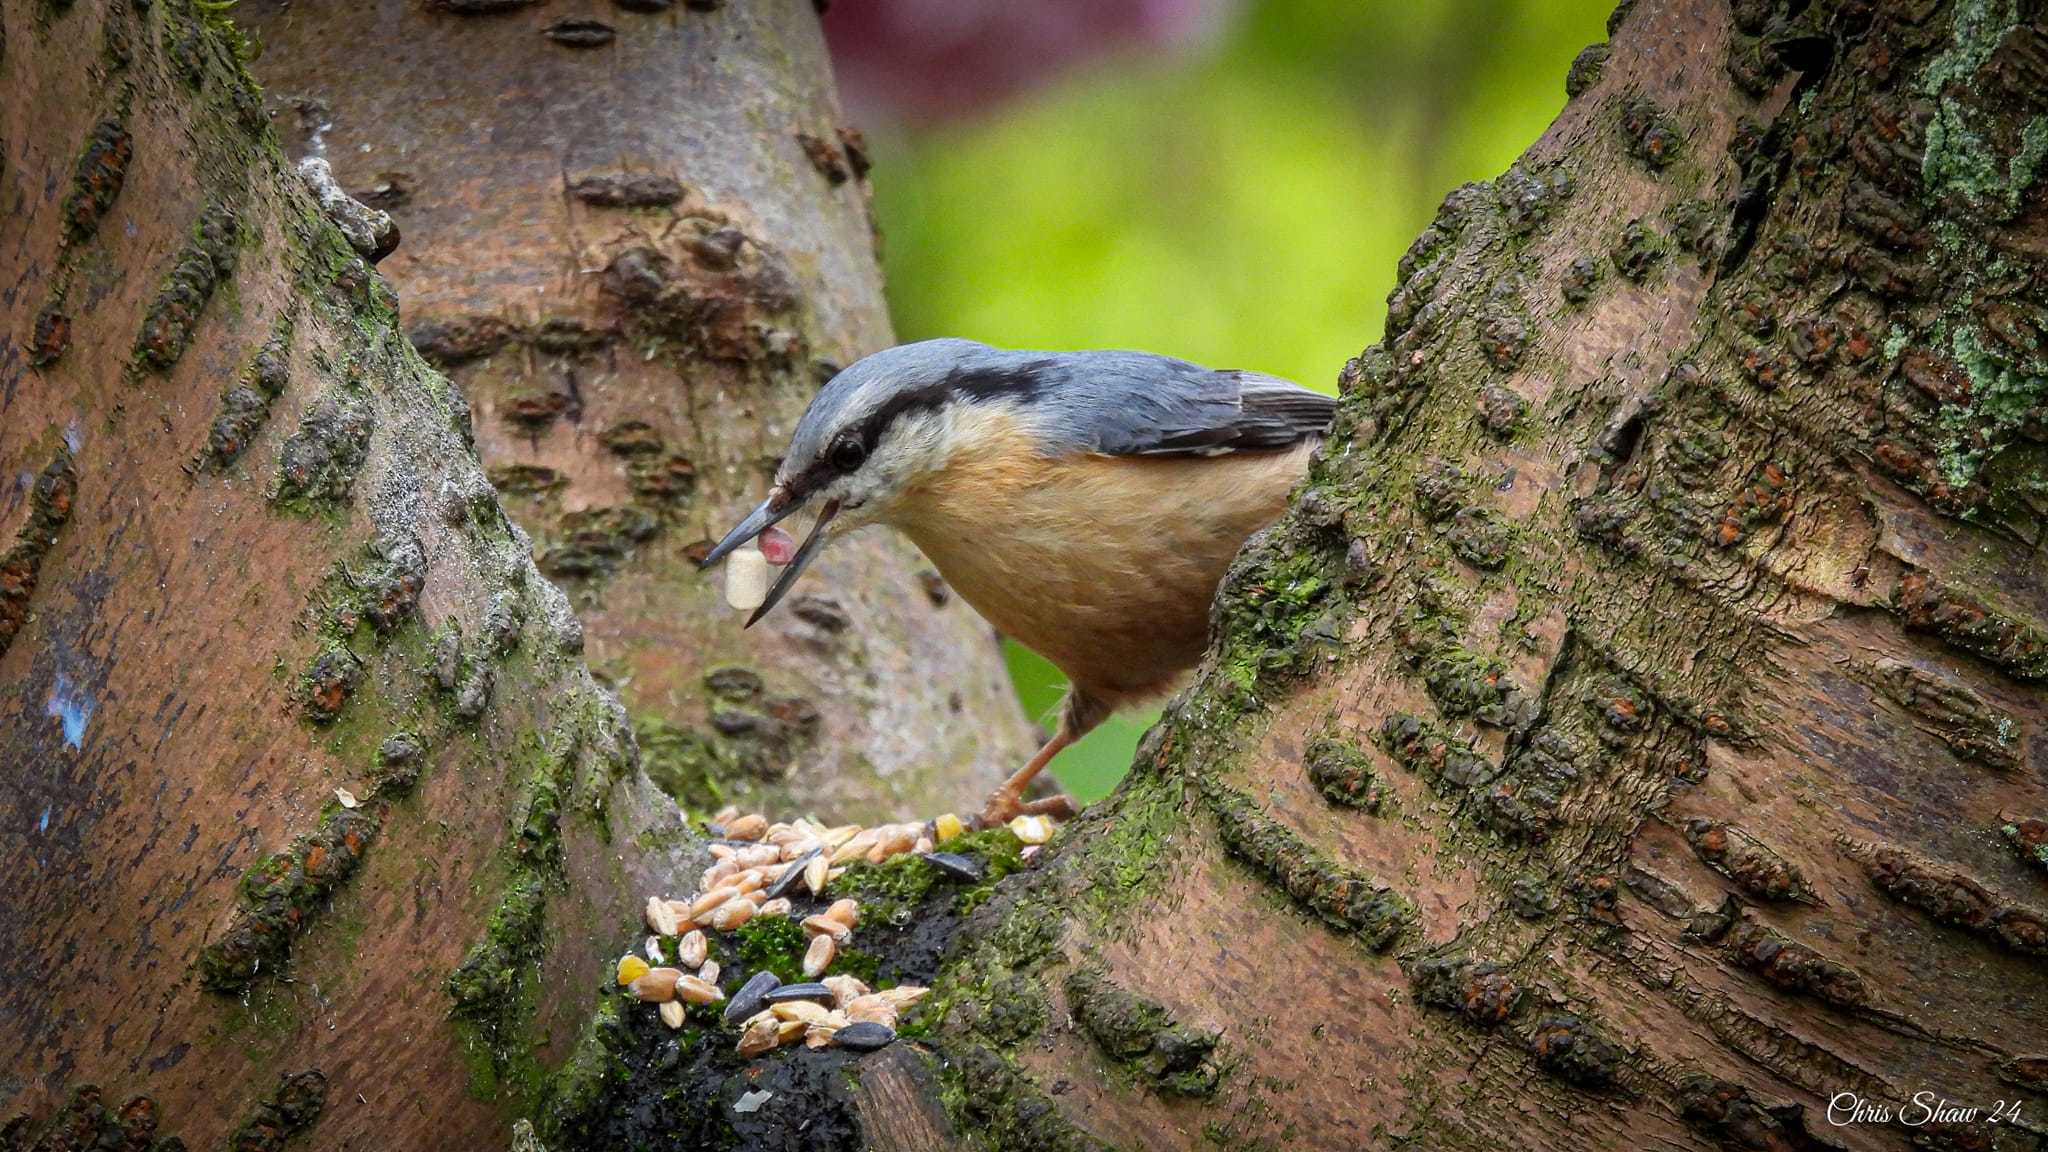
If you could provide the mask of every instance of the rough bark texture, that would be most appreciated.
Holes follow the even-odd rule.
[[[949,1147],[944,1120],[902,1105],[904,1095],[944,1101],[951,1123],[985,1149],[1198,1148],[2039,1148],[2048,1129],[2048,697],[2048,564],[2041,563],[2048,462],[2048,36],[2039,8],[1989,0],[1796,3],[1642,0],[1573,65],[1561,119],[1506,175],[1455,191],[1403,262],[1384,340],[1346,367],[1338,425],[1292,514],[1243,556],[1218,601],[1216,646],[1197,684],[1154,731],[1120,792],[1063,832],[1037,868],[980,892],[913,1031],[929,1080],[919,1088],[898,1061],[852,1091],[874,1147]],[[630,1009],[614,1031],[634,1102],[711,1090],[661,1073],[658,1033]],[[1831,1126],[1827,1105],[1843,1092],[1890,1116]],[[753,1074],[790,1079],[812,1052],[769,1056]],[[1980,1112],[1930,1117],[1910,1106],[1918,1092]]]
[[[571,1033],[612,938],[637,917],[628,898],[690,861],[677,808],[638,772],[625,716],[582,664],[582,631],[565,596],[537,572],[468,443],[467,406],[402,337],[392,287],[350,248],[279,154],[219,6],[186,0],[5,0],[0,9],[0,713],[0,1135],[0,1147],[274,1147],[297,1134],[304,1147],[480,1147],[497,1143]]]
[[[874,532],[832,550],[785,609],[748,634],[693,559],[761,496],[787,433],[818,384],[841,364],[892,342],[872,250],[860,140],[840,123],[815,12],[805,0],[719,5],[560,0],[526,4],[426,3],[304,4],[251,0],[235,12],[263,48],[255,66],[289,155],[324,154],[344,188],[394,216],[404,242],[381,266],[405,303],[407,333],[469,396],[482,460],[516,521],[531,534],[539,567],[569,592],[586,627],[590,664],[627,702],[651,777],[692,808],[813,809],[843,820],[923,817],[973,804],[1029,753],[1028,735],[988,627],[951,596],[908,543]]]

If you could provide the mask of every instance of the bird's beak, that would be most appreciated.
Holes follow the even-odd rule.
[[[839,513],[840,507],[838,500],[830,500],[823,505],[816,522],[796,553],[767,594],[763,603],[750,616],[745,626],[750,627],[761,619],[779,603],[813,559],[826,538],[828,524]]]
[[[719,542],[700,562],[700,570],[717,563],[742,545],[756,538],[764,531],[796,511],[801,502],[790,498],[785,488],[778,486],[772,489],[768,497],[754,509]]]
[[[700,564],[700,568],[709,567],[797,510],[802,502],[790,498],[786,490],[778,486],[715,546]],[[828,525],[841,509],[837,500],[825,502],[811,531],[769,591],[762,605],[749,617],[746,626],[751,627],[779,603],[813,559],[826,538]]]

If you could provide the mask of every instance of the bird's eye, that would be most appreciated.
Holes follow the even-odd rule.
[[[832,466],[841,473],[850,473],[856,470],[865,462],[867,451],[863,444],[857,440],[848,438],[835,441],[829,452],[829,459]]]

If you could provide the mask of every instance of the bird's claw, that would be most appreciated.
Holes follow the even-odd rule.
[[[1077,811],[1077,806],[1070,796],[1062,794],[1024,802],[1017,791],[1007,788],[999,788],[990,796],[979,818],[981,828],[988,828],[1006,824],[1018,815],[1042,815],[1058,821],[1064,821],[1073,817]]]

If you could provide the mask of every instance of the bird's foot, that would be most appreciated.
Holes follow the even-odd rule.
[[[987,828],[1005,824],[1018,815],[1044,815],[1060,822],[1074,817],[1078,809],[1072,798],[1063,794],[1024,802],[1017,790],[1006,786],[999,788],[990,796],[979,818],[981,827]]]

